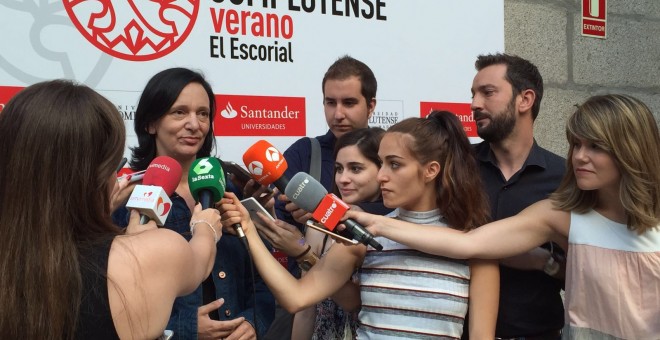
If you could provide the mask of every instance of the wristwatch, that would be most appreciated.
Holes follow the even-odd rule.
[[[300,269],[304,271],[309,271],[311,268],[319,259],[318,255],[317,255],[312,251],[308,251],[297,258],[296,257],[296,262],[297,262]]]
[[[543,269],[544,272],[549,275],[552,276],[556,275],[559,271],[560,270],[560,266],[559,262],[556,261],[552,253],[551,254],[544,266]]]

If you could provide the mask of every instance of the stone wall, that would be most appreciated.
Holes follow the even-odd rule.
[[[540,145],[564,157],[568,149],[564,127],[566,119],[572,112],[575,106],[594,94],[621,93],[637,97],[648,105],[660,123],[660,0],[607,0],[607,39],[600,39],[581,36],[581,0],[504,0],[505,51],[528,59],[538,66],[545,82],[545,92],[539,115],[535,124],[535,136]]]

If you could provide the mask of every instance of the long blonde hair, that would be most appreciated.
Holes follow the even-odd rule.
[[[102,240],[114,237],[120,230],[111,223],[109,197],[111,183],[110,179],[118,164],[124,149],[125,133],[123,121],[115,107],[106,99],[88,87],[60,79],[29,86],[14,97],[0,114],[0,258],[0,339],[52,339],[73,338],[78,319],[82,285],[79,267],[87,264],[86,259],[80,256],[81,250],[90,249]]]
[[[660,224],[660,139],[657,125],[649,108],[642,102],[630,96],[617,94],[590,97],[584,104],[580,105],[567,122],[566,132],[570,147],[567,159],[567,171],[561,184],[551,198],[559,209],[584,212],[595,207],[597,200],[597,191],[585,191],[578,188],[571,160],[574,141],[579,138],[588,140],[611,154],[621,174],[620,189],[620,200],[627,214],[629,229],[642,233]]]

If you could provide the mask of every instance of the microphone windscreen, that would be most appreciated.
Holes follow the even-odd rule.
[[[254,179],[262,185],[269,185],[282,177],[287,168],[287,163],[283,155],[271,144],[264,140],[259,140],[246,151],[243,156],[243,161],[248,170],[252,175]]]
[[[171,196],[175,191],[181,179],[182,173],[182,169],[179,163],[171,157],[163,156],[158,156],[152,161],[147,168],[143,180],[143,185],[147,185],[158,186],[164,189],[168,196]]]
[[[203,157],[195,160],[192,164],[189,171],[188,178],[189,188],[195,200],[199,202],[199,193],[203,190],[209,191],[212,195],[213,202],[219,201],[224,195],[226,184],[225,176],[219,159],[212,157]]]
[[[311,176],[303,172],[299,172],[291,178],[285,189],[285,193],[288,198],[300,208],[308,212],[313,212],[327,193],[327,191],[322,184],[317,181]]]

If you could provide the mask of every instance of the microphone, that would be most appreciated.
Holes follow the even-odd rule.
[[[215,202],[219,201],[223,197],[226,186],[226,179],[219,159],[214,157],[197,158],[191,165],[188,176],[188,182],[190,190],[194,199],[201,204],[203,209],[212,208]],[[232,226],[238,235],[242,240],[247,241],[241,225],[237,223]]]
[[[246,151],[243,156],[243,162],[254,179],[261,185],[266,186],[273,184],[277,187],[280,192],[284,192],[289,182],[288,178],[284,174],[287,168],[287,163],[283,155],[271,144],[264,140],[259,140]]]
[[[144,174],[142,185],[137,185],[134,189],[126,205],[127,208],[138,210],[141,215],[140,223],[145,224],[150,220],[155,220],[158,226],[163,226],[171,209],[172,203],[169,196],[173,194],[180,182],[182,170],[180,164],[175,160],[166,156],[158,156],[149,165]]]
[[[285,190],[286,196],[301,209],[312,212],[313,218],[329,230],[333,231],[340,222],[340,219],[350,207],[350,206],[333,194],[328,194],[327,190],[317,181],[311,176],[302,172],[298,172],[290,181]],[[373,238],[374,236],[358,223],[350,218],[342,222],[346,226],[346,230],[352,234],[352,238],[359,242],[372,247],[380,251],[383,247]]]

